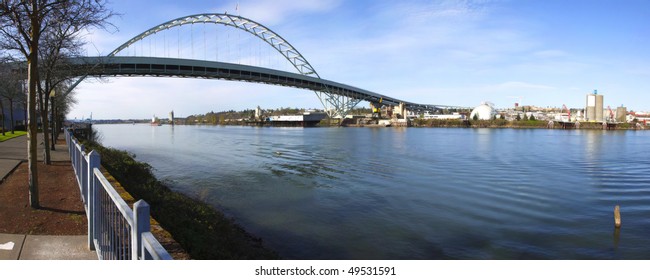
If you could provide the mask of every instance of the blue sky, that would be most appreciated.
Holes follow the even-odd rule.
[[[191,14],[229,12],[260,22],[285,38],[305,56],[323,78],[355,86],[397,98],[419,103],[466,106],[474,106],[489,100],[498,107],[509,107],[520,101],[525,105],[580,108],[585,106],[585,95],[596,89],[605,96],[605,104],[614,107],[624,105],[635,111],[650,111],[650,56],[647,50],[650,42],[650,1],[510,1],[506,0],[452,1],[341,1],[337,0],[147,1],[116,1],[110,3],[114,11],[123,15],[112,20],[119,32],[93,31],[86,35],[88,55],[105,55],[124,42],[149,28],[169,20]],[[78,103],[68,118],[88,117],[92,111],[94,119],[127,118],[148,118],[153,115],[166,116],[171,109],[179,116],[234,109],[291,107],[320,108],[320,103],[313,92],[297,89],[230,81],[166,78],[113,78],[103,82],[85,82],[77,88]],[[243,41],[237,30],[212,26],[180,29],[195,38],[192,48],[218,49],[213,57],[226,57],[220,52],[239,53],[238,62],[245,60],[241,52],[256,53],[258,62],[283,67],[272,63],[273,54],[265,51],[259,42]],[[181,41],[176,32],[151,39],[139,49],[158,49],[161,54],[174,53],[165,47],[172,40]],[[200,36],[215,31],[214,43]],[[209,50],[191,50],[192,54],[204,52],[206,58]]]

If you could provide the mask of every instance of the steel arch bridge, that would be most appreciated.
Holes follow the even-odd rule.
[[[254,21],[240,16],[213,13],[191,15],[171,20],[149,29],[132,38],[117,48],[105,57],[86,57],[71,59],[70,63],[76,66],[75,70],[81,78],[72,86],[70,90],[77,86],[86,76],[167,76],[235,80],[270,84],[307,89],[314,91],[328,114],[332,117],[343,117],[362,100],[394,106],[403,103],[408,111],[430,111],[447,108],[459,108],[454,106],[418,104],[404,101],[339,83],[322,79],[313,67],[302,54],[286,40],[279,35],[263,25]],[[149,36],[168,29],[184,25],[197,23],[210,24],[220,24],[242,30],[251,34],[267,43],[283,56],[300,74],[259,67],[219,62],[195,60],[152,57],[122,57],[117,55],[121,51]]]

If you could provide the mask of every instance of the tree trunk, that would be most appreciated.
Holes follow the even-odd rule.
[[[56,149],[55,145],[56,145],[57,136],[58,136],[56,128],[57,128],[55,110],[54,96],[50,105],[51,115],[51,131],[50,133],[52,138],[51,139],[51,148],[50,146],[51,151],[55,151]]]
[[[10,124],[11,133],[14,134],[15,134],[15,128],[14,113],[13,109],[14,103],[13,105],[13,100],[9,100],[10,118],[11,123]]]
[[[49,132],[49,125],[48,106],[48,102],[49,98],[47,97],[47,93],[41,93],[40,104],[40,112],[42,123],[43,148],[44,149],[43,158],[43,162],[47,165],[51,165],[50,145]]]
[[[28,117],[27,114],[28,110],[27,101],[24,101],[23,104],[23,126],[25,131],[28,131],[27,122]]]
[[[38,1],[32,1],[32,10],[35,14],[31,15],[31,41],[29,45],[28,68],[28,96],[27,100],[28,114],[27,118],[28,128],[28,158],[29,188],[30,206],[33,208],[40,208],[39,201],[37,163],[37,127],[36,104],[36,95],[38,78],[38,45],[40,34],[40,22],[36,11],[38,11]]]
[[[31,57],[28,67],[28,80],[29,85],[28,102],[28,116],[27,120],[28,132],[28,158],[29,180],[29,184],[30,206],[33,208],[39,208],[38,182],[37,169],[37,128],[36,105],[36,82],[37,76],[35,64],[33,60],[37,60],[36,55],[30,55]]]
[[[0,98],[0,116],[2,120],[2,136],[5,136],[5,123],[4,108],[3,104]]]
[[[58,107],[54,107],[54,101],[52,105],[55,111],[54,118],[54,129],[55,127],[54,135],[54,139],[58,139],[59,135],[60,135],[60,131],[63,126],[61,119],[57,111]]]

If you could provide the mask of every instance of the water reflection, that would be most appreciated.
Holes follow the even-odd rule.
[[[493,153],[492,142],[494,137],[493,133],[496,133],[496,130],[492,129],[482,128],[477,128],[476,131],[476,139],[475,143],[477,150],[476,152],[481,155],[487,155]]]
[[[174,144],[175,143],[174,139],[175,135],[175,125],[171,125],[169,126],[170,128],[170,138],[171,144]]]
[[[614,227],[613,238],[613,246],[615,251],[618,249],[620,240],[620,228],[616,227]]]
[[[599,162],[600,158],[604,134],[600,131],[580,131],[583,136],[584,141],[583,142],[584,147],[585,151],[585,158],[587,162],[594,163]]]

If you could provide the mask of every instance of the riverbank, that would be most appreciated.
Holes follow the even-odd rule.
[[[449,128],[520,128],[527,129],[531,128],[550,129],[565,129],[558,122],[554,122],[553,126],[549,126],[549,121],[533,120],[508,121],[503,119],[487,120],[473,120],[469,121],[459,120],[440,120],[432,119],[428,120],[422,119],[416,119],[411,122],[413,127]],[[603,130],[603,123],[581,122],[578,128],[572,127],[571,129]],[[636,130],[637,126],[632,123],[620,123],[614,127],[610,127],[607,129],[620,130]]]
[[[27,189],[28,181],[25,138],[17,138],[0,143],[0,222],[0,234],[36,236],[35,239],[50,245],[41,248],[38,254],[31,256],[40,259],[67,259],[86,258],[78,250],[86,249],[82,252],[89,252],[86,247],[87,233],[87,219],[70,159],[65,141],[61,139],[57,139],[56,150],[52,151],[52,165],[38,164],[39,198],[41,208],[35,209],[29,206],[29,198]],[[189,255],[181,247],[155,220],[151,218],[151,231],[165,249],[177,260],[190,259]],[[131,205],[135,202],[108,173],[104,174],[126,202]],[[63,238],[68,241],[51,245],[49,237]],[[73,236],[74,243],[64,237]],[[92,251],[93,259],[97,258],[96,252]],[[76,237],[82,237],[79,245]],[[1,244],[8,240],[0,240]],[[43,235],[49,238],[42,239]],[[31,257],[26,255],[26,260]]]
[[[561,123],[555,121],[551,127],[548,121],[536,120],[531,120],[509,121],[503,119],[487,120],[468,120],[448,119],[414,119],[410,121],[410,127],[431,128],[503,128],[526,129],[536,128],[543,129],[576,129],[603,130],[603,123],[587,122],[580,122],[578,129],[574,126],[567,128],[563,127]],[[314,127],[334,127],[338,126],[347,127],[403,127],[403,125],[398,126],[394,125],[362,125],[342,123],[326,119],[319,123]],[[619,123],[614,126],[608,126],[607,130],[633,130],[646,129],[646,126],[637,127],[636,123]],[[196,125],[217,126],[251,126],[251,123],[239,122],[225,122],[227,123],[209,124],[204,123],[200,124],[185,124],[192,126]],[[256,125],[269,127],[272,125]]]
[[[261,239],[253,237],[231,219],[212,207],[203,202],[172,191],[154,176],[150,165],[135,160],[135,155],[115,149],[104,147],[97,143],[87,142],[85,147],[89,150],[95,150],[100,153],[102,166],[122,185],[127,192],[137,199],[143,199],[151,205],[151,214],[194,259],[278,259],[279,257],[276,253],[264,247]]]

